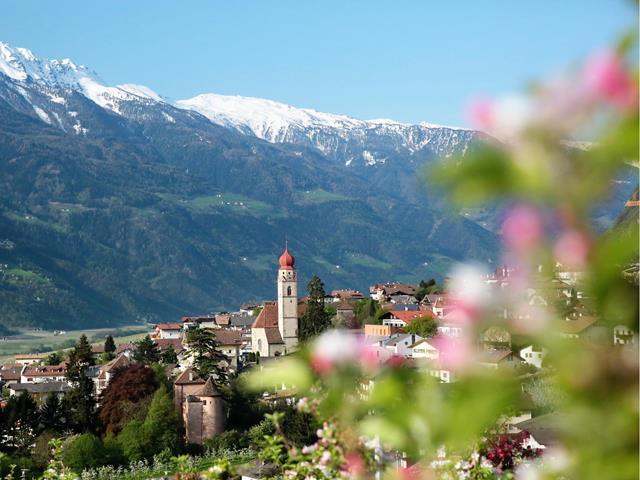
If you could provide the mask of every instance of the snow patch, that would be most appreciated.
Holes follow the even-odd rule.
[[[44,110],[39,107],[35,106],[33,106],[33,108],[38,117],[44,122],[48,124],[52,124],[52,122],[49,116]]]
[[[175,118],[165,112],[162,112],[163,117],[170,123],[176,123],[176,122]]]

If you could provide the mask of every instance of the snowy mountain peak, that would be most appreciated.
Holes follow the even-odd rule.
[[[69,58],[48,60],[39,58],[29,49],[12,47],[6,43],[0,42],[0,71],[14,81],[21,83],[27,83],[31,82],[49,89],[69,89],[77,91],[104,108],[120,113],[120,102],[144,99],[156,102],[162,101],[160,96],[147,87],[129,84],[116,87],[109,86],[93,71],[83,65],[78,65]]]

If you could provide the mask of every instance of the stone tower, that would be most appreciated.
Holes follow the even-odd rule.
[[[185,437],[187,443],[203,444],[204,440],[212,438],[216,435],[223,432],[225,428],[225,420],[223,400],[221,395],[213,384],[212,380],[210,377],[203,386],[193,394],[186,397],[184,413]]]
[[[285,345],[285,349],[287,353],[295,350],[298,342],[298,307],[297,284],[297,273],[295,269],[295,258],[288,252],[288,245],[286,242],[284,251],[280,258],[277,283],[278,329]]]

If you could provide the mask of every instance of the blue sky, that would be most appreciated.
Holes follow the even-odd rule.
[[[521,90],[532,80],[570,64],[612,41],[620,30],[630,26],[636,15],[629,0],[448,1],[327,1],[165,0],[59,1],[3,0],[0,22],[0,40],[32,49],[36,54],[51,58],[69,57],[96,70],[109,83],[141,83],[175,100],[206,92],[263,97],[299,106],[364,118],[391,118],[402,121],[466,125],[465,105],[476,96],[490,96]]]

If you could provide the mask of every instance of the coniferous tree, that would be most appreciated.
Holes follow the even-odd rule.
[[[113,337],[110,335],[108,335],[105,340],[104,347],[104,352],[102,356],[102,361],[107,362],[115,358],[116,346]]]
[[[92,354],[92,348],[84,334],[83,334],[70,354],[67,366],[67,377],[72,388],[63,396],[62,408],[69,427],[78,432],[94,431],[97,426],[96,415],[96,400],[94,396],[94,383],[88,375],[89,368],[95,364]]]
[[[161,358],[161,362],[166,365],[169,364],[177,364],[178,362],[178,358],[175,350],[173,346],[174,345],[169,345],[167,349],[162,354]]]
[[[146,335],[145,337],[136,343],[136,349],[133,356],[134,360],[145,365],[149,365],[153,363],[157,363],[160,361],[161,355],[158,345],[151,339],[149,335]]]
[[[324,300],[325,296],[324,285],[318,276],[314,275],[307,285],[309,297],[306,310],[300,320],[299,331],[299,341],[305,342],[315,337],[327,329],[331,326],[330,315],[325,309]]]
[[[218,342],[212,329],[200,328],[189,329],[187,333],[188,356],[192,359],[194,369],[201,378],[205,379],[211,376],[218,387],[227,383],[227,371],[224,363],[230,360],[220,351]]]
[[[39,422],[42,430],[54,432],[60,432],[64,429],[65,423],[65,419],[61,401],[56,394],[49,394],[41,405],[39,411]]]

